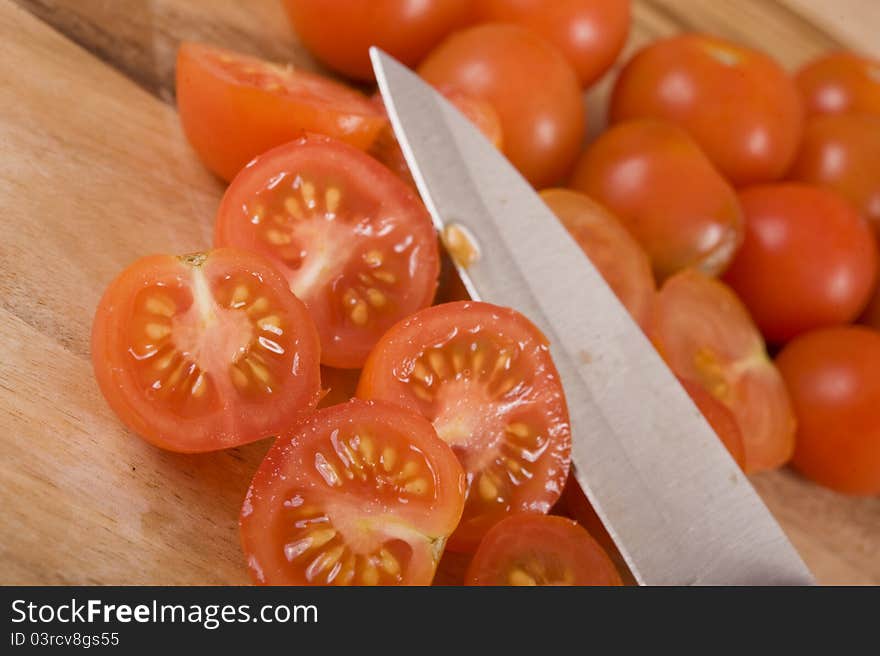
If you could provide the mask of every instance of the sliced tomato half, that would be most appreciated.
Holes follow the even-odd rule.
[[[507,515],[520,511],[547,512],[562,492],[570,462],[570,430],[568,414],[560,379],[550,356],[547,340],[529,320],[514,310],[479,302],[454,302],[425,309],[394,326],[376,346],[365,365],[358,388],[358,397],[386,400],[419,412],[433,422],[439,436],[452,447],[467,473],[468,495],[462,522],[450,541],[450,550],[473,551],[488,528]]]
[[[481,586],[529,586],[546,585],[569,586],[622,586],[621,578],[608,555],[582,526],[568,518],[530,513],[521,513],[507,518],[496,524],[486,535],[475,554],[465,578],[466,584]]]
[[[177,257],[165,255],[146,257],[135,262],[110,284],[98,307],[92,328],[92,358],[97,381],[110,406],[127,426],[157,446],[179,452],[201,452],[227,448],[276,434],[314,408],[320,396],[318,333],[304,304],[290,292],[285,279],[266,259],[251,253],[230,249],[219,250]]]
[[[252,578],[257,584],[278,585],[429,585],[448,537],[458,522],[464,502],[464,474],[453,453],[424,418],[393,405],[355,400],[315,412],[278,439],[256,473],[243,505],[240,521],[242,543]]]
[[[293,292],[307,304],[321,335],[322,363],[337,368],[359,368],[380,336],[397,321],[430,304],[436,288],[439,269],[438,241],[428,212],[413,191],[373,158],[343,143],[322,136],[309,136],[269,151],[249,164],[227,189],[218,212],[214,242],[219,246],[233,246],[261,253],[271,259],[286,276]]]
[[[276,64],[239,53],[196,43],[183,43],[178,52],[176,78],[177,103],[185,135],[206,166],[219,177],[229,181],[255,156],[309,132],[324,134],[344,141],[360,149],[368,148],[387,122],[385,115],[363,94],[333,80],[314,73]]]

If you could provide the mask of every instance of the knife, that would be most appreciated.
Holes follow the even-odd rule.
[[[532,188],[498,150],[445,99],[406,67],[374,46],[370,53],[378,85],[394,130],[419,191],[440,234],[458,245],[467,239],[470,258],[452,257],[471,298],[518,309],[546,334],[568,401],[572,433],[572,459],[575,477],[607,529],[638,583],[646,585],[812,585],[813,577],[768,510],[679,383],[589,260]]]

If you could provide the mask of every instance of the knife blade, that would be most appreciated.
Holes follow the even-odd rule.
[[[420,193],[439,232],[460,229],[473,240],[477,258],[466,267],[455,261],[470,296],[517,309],[529,318],[546,334],[568,401],[572,432],[572,460],[577,480],[609,532],[637,581],[643,585],[732,585],[813,584],[813,578],[790,542],[681,386],[586,256],[527,182],[463,115],[414,73],[376,47],[370,53],[378,85],[395,132]]]

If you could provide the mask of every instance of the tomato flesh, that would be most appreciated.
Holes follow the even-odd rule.
[[[447,537],[460,519],[464,498],[464,475],[453,453],[436,435],[430,424],[420,416],[388,404],[356,400],[317,411],[280,437],[258,469],[244,501],[240,519],[242,543],[254,583],[270,585],[426,585],[431,582]]]
[[[367,97],[352,89],[315,73],[278,65],[239,53],[194,43],[183,43],[178,51],[176,84],[178,108],[185,134],[204,164],[219,177],[229,182],[253,157],[309,132],[327,135],[344,141],[360,149],[368,149],[388,120]]]
[[[154,444],[173,451],[196,452],[226,448],[275,434],[316,406],[319,396],[319,348],[317,332],[305,306],[289,291],[283,278],[266,260],[254,254],[228,249],[219,249],[208,253],[183,256],[152,256],[136,261],[111,284],[98,306],[92,332],[92,356],[97,382],[112,408],[130,428]]]
[[[465,578],[466,584],[490,586],[529,586],[546,585],[569,586],[621,586],[621,578],[607,554],[585,529],[574,521],[561,517],[522,512],[502,520],[489,530],[474,556]]]
[[[439,436],[451,446],[467,472],[468,494],[462,522],[450,541],[450,550],[472,551],[488,528],[508,513],[526,510],[546,513],[561,493],[569,467],[570,455],[570,429],[563,391],[544,336],[523,316],[512,310],[477,302],[456,302],[428,308],[399,323],[381,339],[365,365],[358,388],[358,397],[382,399],[417,411],[432,422]]]
[[[734,460],[741,469],[745,467],[745,449],[740,428],[732,412],[701,385],[696,382],[678,379],[692,400]]]
[[[286,276],[293,292],[307,304],[321,335],[322,364],[341,368],[360,368],[377,339],[398,320],[429,304],[436,288],[439,266],[438,244],[429,214],[414,192],[372,158],[351,147],[327,138],[311,136],[287,144],[258,157],[232,182],[219,207],[214,243],[256,251],[270,258]]]

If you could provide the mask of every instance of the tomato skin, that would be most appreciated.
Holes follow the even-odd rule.
[[[697,382],[679,379],[681,384],[701,413],[710,425],[733,459],[742,470],[745,466],[745,450],[741,431],[732,412]]]
[[[133,263],[108,286],[96,310],[91,337],[91,355],[97,383],[110,406],[125,425],[147,441],[163,449],[186,453],[213,451],[247,443],[275,434],[313,410],[319,399],[319,345],[317,332],[304,305],[288,289],[284,280],[269,262],[255,254],[231,249],[217,249],[205,254],[178,257],[159,255],[142,258]],[[265,364],[275,376],[273,394],[244,396],[226,381],[227,354],[182,347],[178,341],[200,339],[209,331],[192,325],[186,312],[197,306],[198,299],[190,286],[195,275],[202,275],[214,292],[226,276],[253,277],[262,297],[272,296],[265,315],[280,317],[287,329],[272,336],[288,352]],[[172,297],[176,306],[161,315],[151,312],[148,320],[167,327],[170,336],[144,343],[135,327],[153,290],[161,294],[163,306]],[[200,387],[208,390],[204,406],[185,405],[179,398],[197,387],[196,369],[186,374],[185,362],[194,362],[208,378]],[[237,342],[238,332],[212,341],[217,350]],[[245,338],[234,353],[247,355],[258,349]],[[162,368],[157,363],[164,359],[170,345],[178,351]],[[148,385],[144,377],[161,381],[161,386]],[[179,360],[178,352],[187,354],[185,360]],[[156,362],[154,371],[143,368]],[[170,382],[175,377],[183,388]],[[279,372],[290,372],[279,380]],[[203,263],[191,263],[203,256]]]
[[[880,114],[880,62],[852,52],[841,51],[823,55],[805,65],[797,74],[795,79],[805,105],[808,115],[860,112]]]
[[[319,135],[310,135],[264,153],[251,162],[230,184],[218,209],[214,244],[253,250],[269,258],[287,278],[293,291],[307,304],[321,335],[321,359],[323,365],[350,370],[361,367],[374,343],[398,320],[430,304],[434,295],[440,266],[438,242],[429,213],[413,190],[373,158],[345,144]],[[327,207],[327,192],[336,190],[335,209]],[[298,206],[299,218],[287,206],[292,198]],[[312,185],[308,200],[304,195],[307,183]],[[380,301],[370,300],[377,291],[382,294]],[[255,224],[253,214],[265,211]]]
[[[688,131],[723,175],[737,186],[778,179],[786,172],[796,152],[803,126],[803,108],[794,82],[778,64],[765,54],[712,36],[688,34],[657,41],[640,51],[626,65],[615,83],[610,108],[610,119],[615,122],[639,118],[665,119],[676,123]]]
[[[465,577],[465,584],[474,586],[533,585],[617,586],[622,585],[621,579],[610,558],[592,536],[576,522],[563,517],[530,513],[520,513],[501,520],[489,530],[474,555]]]
[[[418,415],[387,403],[356,400],[319,410],[293,426],[278,438],[257,470],[243,504],[239,522],[243,550],[254,582],[262,585],[375,584],[428,585],[432,579],[446,539],[459,521],[464,501],[464,475],[451,449],[438,437],[429,423]],[[384,566],[377,560],[369,580],[362,557],[383,559],[382,547],[398,555],[384,581],[378,569]],[[338,548],[335,561],[342,568],[328,575],[329,566],[318,569],[316,562]],[[330,528],[331,536],[317,537],[314,532]],[[347,559],[352,570],[351,578],[344,577]],[[392,548],[394,543],[407,545],[401,550]],[[416,471],[408,475],[407,464]]]
[[[462,520],[448,544],[452,551],[473,551],[488,528],[504,516],[517,511],[547,512],[560,496],[570,465],[571,436],[567,407],[559,376],[552,361],[545,336],[526,318],[516,311],[481,302],[461,301],[427,308],[398,323],[386,333],[368,357],[358,385],[358,397],[384,400],[420,413],[431,420],[441,438],[451,444],[468,474],[468,498]]]
[[[558,47],[575,69],[583,86],[587,87],[598,80],[612,65],[623,47],[629,34],[631,11],[629,0],[559,0],[549,3],[544,0],[476,0],[476,12],[479,20],[489,22],[511,22],[519,24],[539,34]]]
[[[842,114],[817,116],[808,120],[798,155],[789,174],[790,179],[829,187],[854,204],[872,224],[876,233],[880,236],[880,167],[876,166],[880,158],[880,111],[877,115],[861,114]]]
[[[183,43],[178,50],[176,76],[177,103],[185,135],[206,167],[228,183],[253,157],[310,132],[328,135],[363,150],[369,147],[386,123],[386,117],[362,94],[334,81],[310,72],[288,70],[259,59],[221,49],[194,43]],[[284,91],[287,83],[292,84],[290,92]]]
[[[726,268],[742,240],[742,214],[734,191],[686,132],[672,124],[651,120],[640,120],[619,123],[600,136],[584,153],[578,163],[570,185],[606,206],[619,218],[649,255],[656,277],[661,280],[684,268],[695,267],[711,275],[718,274]]]
[[[867,222],[844,200],[831,190],[797,183],[781,183],[747,188],[740,193],[740,199],[746,218],[746,237],[725,278],[749,309],[768,342],[782,343],[808,330],[824,326],[847,323],[857,318],[866,305],[877,276],[878,260],[877,247]]]
[[[641,325],[645,324],[655,289],[655,285],[649,258],[643,249],[614,215],[584,194],[565,189],[550,189],[540,192],[541,197],[576,241],[630,313],[635,321]]]
[[[767,355],[763,339],[744,305],[726,284],[691,269],[687,269],[667,279],[655,297],[646,333],[676,376],[699,384],[732,412],[740,429],[745,450],[745,473],[778,468],[789,460],[794,448],[795,419],[783,381]]]
[[[375,45],[410,67],[416,66],[426,54],[449,33],[466,25],[471,17],[470,0],[423,0],[416,2],[404,0],[284,0],[283,4],[289,19],[298,37],[311,53],[332,69],[347,76],[370,82],[374,77],[369,57],[369,47]]]
[[[807,477],[829,488],[851,495],[880,495],[880,339],[880,333],[864,327],[848,326],[817,330],[798,337],[787,345],[778,356],[776,362],[787,384],[798,419],[797,444],[793,460],[794,467]]]
[[[585,116],[580,87],[576,74],[560,53],[540,37],[517,25],[485,24],[455,33],[433,50],[419,67],[418,72],[427,81],[436,86],[448,85],[463,93],[487,101],[497,112],[501,120],[505,154],[530,183],[539,188],[555,184],[568,173],[577,156],[585,131]],[[541,80],[539,85],[524,83]],[[512,85],[511,80],[521,81]]]

